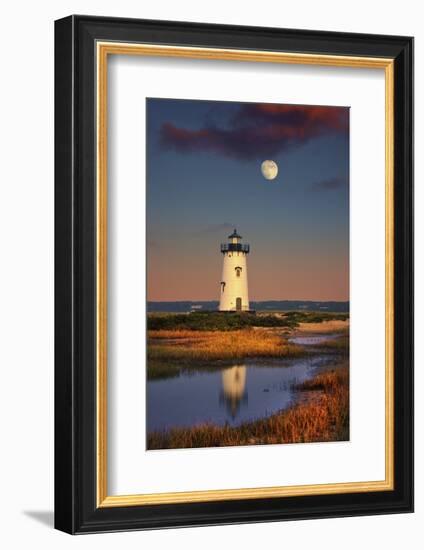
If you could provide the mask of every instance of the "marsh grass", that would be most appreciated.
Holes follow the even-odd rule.
[[[304,350],[299,346],[289,343],[280,335],[264,330],[257,330],[245,329],[236,331],[206,331],[202,332],[185,330],[181,331],[148,331],[148,359],[154,361],[163,360],[188,362],[199,361],[222,361],[244,359],[252,357],[263,358],[279,358],[300,356]]]
[[[344,331],[343,333],[336,338],[332,339],[324,340],[316,344],[315,347],[326,350],[335,352],[340,354],[347,355],[349,354],[350,344],[349,334],[348,331]]]
[[[318,375],[311,379],[295,387],[299,393],[308,392],[309,398],[301,400],[291,408],[263,419],[243,424],[237,427],[223,426],[204,424],[189,428],[177,428],[166,431],[159,431],[148,434],[147,443],[147,449],[188,448],[249,445],[335,441],[344,441],[349,439],[349,373],[348,366],[346,365]]]

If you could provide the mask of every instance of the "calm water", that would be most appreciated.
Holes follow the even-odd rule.
[[[289,342],[300,345],[308,346],[312,346],[326,341],[333,340],[341,336],[338,334],[327,334],[323,335],[301,336],[296,336],[292,338],[289,338]]]
[[[291,405],[294,400],[293,385],[313,376],[316,372],[334,361],[334,355],[311,355],[310,357],[285,360],[272,360],[267,363],[250,361],[211,371],[193,370],[182,372],[179,377],[147,381],[147,431],[161,430],[173,427],[187,427],[206,422],[222,425],[227,424],[234,426],[250,420],[266,417]]]

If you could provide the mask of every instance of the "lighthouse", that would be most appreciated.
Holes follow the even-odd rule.
[[[221,252],[223,255],[223,266],[221,282],[219,311],[235,311],[240,312],[245,311],[249,311],[248,284],[247,273],[247,256],[250,250],[249,244],[241,244],[241,237],[234,228],[234,232],[228,236],[229,242],[221,244]]]

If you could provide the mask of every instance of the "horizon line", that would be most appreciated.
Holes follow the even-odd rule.
[[[350,299],[342,300],[326,299],[328,300],[298,299],[257,299],[253,299],[248,302],[313,302],[320,303],[324,302],[341,303],[346,303],[350,302]],[[170,303],[193,302],[219,302],[219,299],[196,299],[198,300],[190,299],[180,299],[178,300],[147,300],[147,302],[164,303]]]

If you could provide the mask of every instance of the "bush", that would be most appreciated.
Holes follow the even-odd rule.
[[[253,314],[245,313],[243,314],[210,312],[208,313],[198,313],[167,315],[150,315],[147,322],[148,330],[177,330],[226,331],[237,330],[250,327],[288,327],[295,326],[291,320],[273,315],[258,316]]]
[[[311,323],[317,323],[329,320],[344,320],[348,318],[348,314],[304,312],[290,312],[275,314],[232,313],[220,312],[196,312],[185,314],[148,314],[147,325],[148,330],[173,330],[226,331],[237,330],[250,327],[285,327],[292,328],[297,327],[300,322]]]

